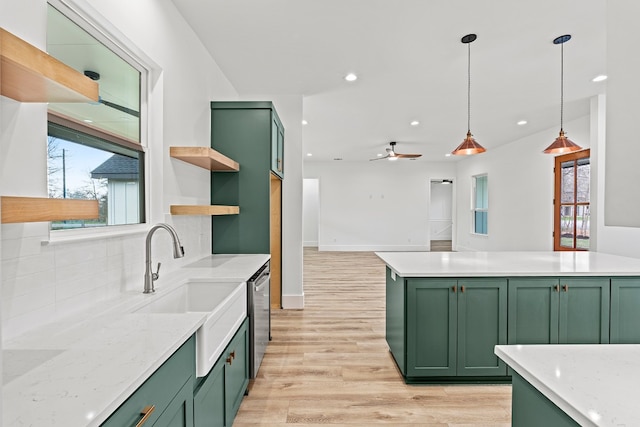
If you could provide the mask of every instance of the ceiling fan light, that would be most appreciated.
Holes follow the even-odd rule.
[[[479,144],[472,136],[472,135],[469,131],[464,141],[450,154],[457,155],[472,155],[482,153],[487,150]]]
[[[543,151],[546,154],[562,154],[582,150],[582,147],[581,147],[569,139],[565,135],[565,131],[561,130],[558,137],[556,138],[554,142]]]

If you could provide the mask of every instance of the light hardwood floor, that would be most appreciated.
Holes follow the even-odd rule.
[[[385,266],[373,253],[353,252],[319,252],[315,249],[304,248],[304,276],[305,310],[272,310],[272,339],[257,377],[244,400],[234,423],[234,427],[267,426],[338,426],[361,427],[381,424],[400,427],[415,426],[510,426],[511,387],[491,385],[465,386],[409,386],[404,383],[393,361],[385,340]]]

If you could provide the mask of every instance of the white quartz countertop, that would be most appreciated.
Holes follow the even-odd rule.
[[[593,252],[533,252],[521,251],[517,252],[379,252],[375,253],[400,277],[463,277],[512,276],[619,276],[640,275],[640,259],[619,256]]]
[[[156,298],[189,280],[202,279],[245,282],[269,259],[269,255],[253,254],[249,255],[211,255],[165,275],[155,282],[156,294],[142,294],[142,277],[139,291],[122,293],[119,297],[104,303],[90,311],[75,314],[3,343],[2,426],[14,426],[99,426],[116,409],[204,323],[207,313],[160,314],[134,313],[136,309],[149,303],[149,299]]]
[[[640,345],[513,345],[509,346],[496,346],[494,353],[556,405],[582,426],[640,426],[640,414],[638,410],[638,384],[640,380]]]

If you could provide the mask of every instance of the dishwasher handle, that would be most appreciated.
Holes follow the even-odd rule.
[[[260,291],[263,286],[268,282],[270,277],[270,274],[267,270],[266,274],[262,274],[254,283],[254,289],[256,292]]]

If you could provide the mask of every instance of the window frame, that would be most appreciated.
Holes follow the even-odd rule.
[[[47,0],[48,4],[57,9],[73,22],[87,32],[133,67],[140,72],[140,110],[139,125],[140,139],[139,143],[131,142],[137,146],[133,149],[142,152],[143,162],[141,173],[141,180],[144,186],[141,190],[144,194],[140,203],[141,217],[141,222],[136,224],[113,225],[106,227],[90,227],[78,229],[62,230],[49,230],[49,239],[43,244],[52,244],[78,240],[142,233],[146,231],[149,220],[151,203],[152,183],[149,166],[151,161],[150,148],[150,131],[152,119],[149,102],[152,91],[152,82],[160,76],[162,69],[143,51],[136,46],[122,33],[110,23],[107,19],[96,13],[95,9],[89,5],[73,0]],[[161,102],[160,98],[155,102]]]
[[[472,176],[471,193],[471,234],[479,236],[488,236],[488,222],[489,202],[488,179],[488,173],[484,173]],[[478,191],[478,178],[485,178],[486,207],[477,207]],[[484,233],[477,231],[476,223],[477,213],[480,212],[484,212],[485,216]]]

